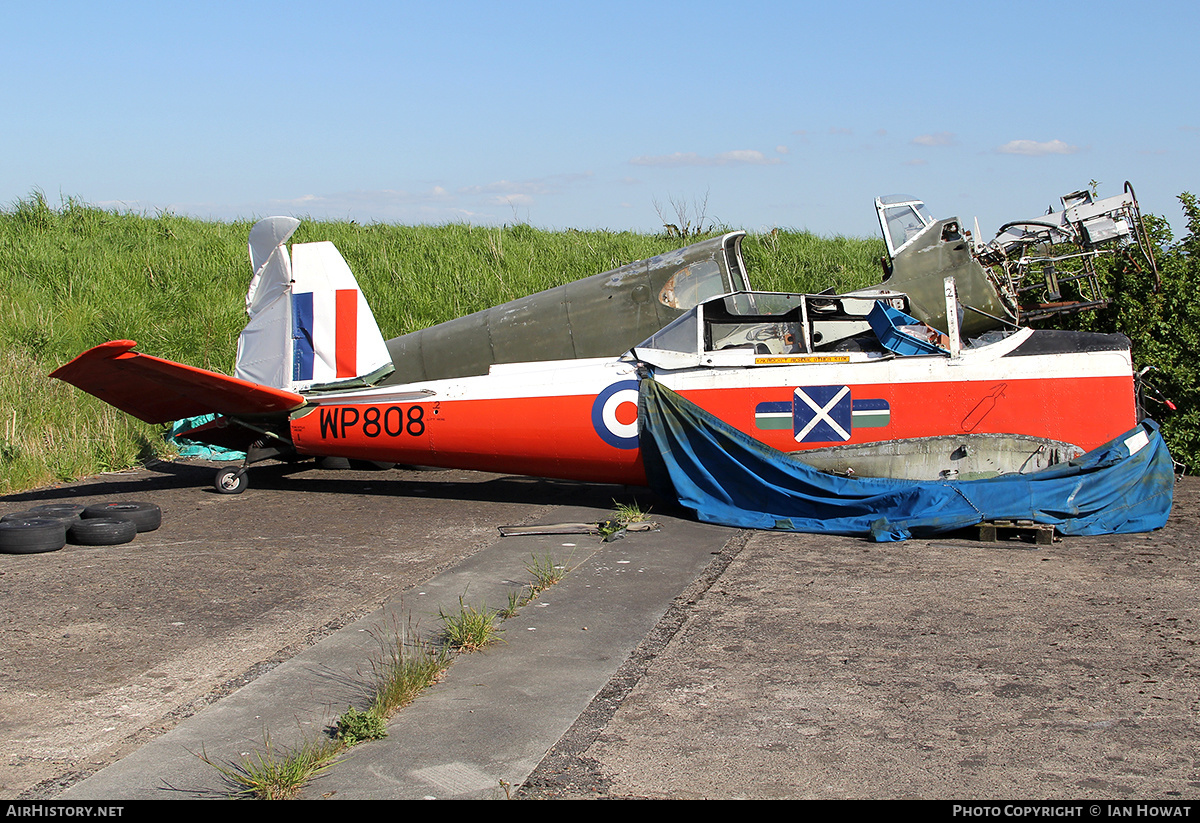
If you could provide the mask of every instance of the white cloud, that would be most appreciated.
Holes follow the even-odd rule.
[[[370,210],[435,203],[444,203],[449,196],[441,186],[435,186],[427,192],[411,192],[404,190],[358,190],[334,193],[329,195],[307,194],[288,199],[276,199],[267,201],[273,205],[296,209],[320,209],[331,210],[363,208]]]
[[[511,194],[497,194],[485,200],[491,205],[498,206],[530,206],[534,205],[535,201],[534,197],[528,194],[515,193]]]
[[[924,166],[928,164],[928,161],[924,159],[910,159],[912,160],[905,161],[902,165],[911,166]]]
[[[736,164],[769,165],[782,163],[783,161],[777,158],[768,158],[762,152],[755,150],[735,150],[718,154],[716,158],[718,165]]]
[[[528,197],[561,193],[563,189],[575,183],[592,178],[592,172],[558,175],[521,181],[500,180],[491,183],[460,188],[457,193],[464,195],[498,195],[502,202],[507,202],[507,198]]]
[[[913,139],[912,143],[917,145],[933,147],[952,146],[957,144],[956,138],[954,134],[950,132],[939,132],[936,133],[920,135]]]
[[[704,156],[689,152],[678,152],[669,155],[649,156],[640,156],[629,160],[630,164],[637,165],[663,167],[707,166],[744,165],[775,165],[785,162],[778,158],[768,158],[762,152],[755,150],[734,150],[711,156]]]
[[[412,192],[404,190],[355,190],[316,195],[307,193],[294,198],[266,200],[267,213],[289,213],[321,219],[351,219],[408,223],[435,223],[476,218],[475,213],[457,204],[458,199],[440,186],[434,186],[427,190]],[[241,214],[263,214],[262,205],[252,204],[247,208],[238,209]]]
[[[520,207],[527,209],[538,205],[538,198],[560,195],[581,182],[589,180],[594,176],[590,171],[581,173],[553,175],[545,177],[514,181],[505,179],[483,184],[461,187],[455,190],[455,195],[480,207],[501,207],[509,209]]]
[[[485,184],[462,187],[457,190],[458,194],[473,196],[478,195],[509,195],[522,194],[526,195],[546,193],[547,189],[545,185],[537,181],[527,181],[517,182],[505,180],[500,180]]]
[[[538,205],[538,198],[564,194],[568,189],[592,178],[591,172],[515,181],[501,180],[485,184],[448,189],[444,184],[432,184],[420,190],[392,189],[365,189],[299,194],[295,196],[240,204],[187,203],[172,207],[183,213],[227,219],[249,215],[292,214],[320,219],[379,221],[419,224],[435,224],[462,220],[496,222],[511,214],[516,207],[526,209]]]
[[[1003,154],[1011,154],[1027,156],[1041,156],[1055,154],[1064,155],[1075,154],[1080,150],[1078,146],[1071,145],[1057,139],[1043,142],[1028,140],[1017,140],[1011,141],[997,148],[995,152]]]

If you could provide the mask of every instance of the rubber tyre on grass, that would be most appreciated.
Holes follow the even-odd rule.
[[[138,533],[137,524],[132,521],[110,517],[99,517],[83,519],[71,525],[67,532],[67,540],[76,545],[101,546],[121,545],[132,541]]]
[[[15,554],[27,554],[51,552],[62,549],[66,543],[66,524],[60,520],[48,518],[9,519],[0,523],[0,553]]]
[[[130,501],[114,501],[106,503],[95,504],[86,508],[83,515],[83,519],[98,518],[113,518],[131,521],[136,524],[138,533],[156,530],[161,524],[161,510],[156,504]]]

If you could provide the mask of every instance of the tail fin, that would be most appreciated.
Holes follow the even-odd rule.
[[[300,222],[288,217],[271,217],[257,223],[250,233],[249,252],[254,273],[245,303],[251,319],[239,337],[235,377],[291,391],[337,386],[365,385],[375,382],[393,370],[383,337],[349,267],[331,242],[292,245],[290,258],[286,243]]]

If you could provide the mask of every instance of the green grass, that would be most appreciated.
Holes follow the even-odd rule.
[[[333,766],[344,747],[339,741],[326,739],[307,741],[292,749],[275,749],[269,734],[264,736],[264,747],[262,751],[244,756],[240,762],[218,762],[210,759],[204,751],[199,756],[202,761],[217,770],[225,780],[233,796],[267,800],[293,799],[304,786]]]
[[[288,799],[296,796],[305,785],[334,765],[344,750],[360,743],[386,737],[389,718],[441,678],[451,661],[447,652],[417,639],[411,628],[393,629],[378,634],[382,653],[372,661],[374,694],[370,705],[362,712],[351,706],[334,723],[328,738],[308,740],[291,749],[275,747],[269,733],[264,733],[263,749],[243,757],[240,761],[216,762],[203,751],[197,756],[205,763],[217,770],[226,783],[231,795],[259,799]]]
[[[649,509],[643,512],[635,500],[631,503],[619,503],[614,500],[615,519],[627,527],[629,524],[645,522],[649,519]]]
[[[452,660],[445,650],[418,639],[416,631],[409,629],[403,632],[393,631],[388,642],[382,644],[383,653],[374,666],[375,695],[368,712],[380,718],[386,719],[412,701],[422,692],[440,679]]]
[[[534,581],[530,586],[531,591],[530,598],[534,597],[541,592],[560,582],[565,576],[567,572],[566,566],[556,561],[548,554],[540,557],[531,554],[531,559],[526,564],[526,571],[533,577]]]
[[[524,588],[519,590],[510,590],[507,595],[507,604],[504,608],[500,609],[497,613],[500,618],[506,620],[516,615],[523,606],[527,605],[532,596]]]
[[[508,592],[507,606],[496,613],[502,619],[507,619],[514,616],[526,605],[544,591],[562,581],[569,570],[566,565],[555,560],[548,554],[541,557],[531,554],[530,559],[525,566],[526,570],[534,580],[520,589]]]
[[[164,441],[158,428],[149,426],[62,382],[48,379],[49,365],[21,348],[5,346],[0,362],[0,493],[28,488],[56,481],[65,481],[100,472],[124,469],[155,457],[170,457],[174,452]]]
[[[332,767],[345,750],[362,742],[386,738],[388,719],[440,679],[452,662],[452,651],[470,652],[484,648],[498,639],[497,619],[511,617],[537,594],[563,580],[568,568],[549,557],[532,555],[525,567],[534,579],[525,595],[510,593],[508,610],[495,611],[466,605],[460,596],[458,611],[438,610],[443,625],[441,646],[422,641],[412,626],[390,626],[376,634],[382,653],[372,661],[374,697],[365,711],[350,707],[336,719],[326,739],[307,741],[292,749],[276,749],[268,732],[264,734],[264,749],[242,757],[240,761],[220,762],[213,760],[203,751],[197,756],[223,776],[231,795],[259,799],[290,799],[316,777]],[[507,796],[509,787],[501,782]]]
[[[451,662],[451,657],[447,651],[420,639],[418,633],[410,626],[391,625],[376,635],[381,651],[371,662],[372,672],[373,697],[369,706],[363,712],[350,707],[334,723],[333,736],[348,747],[363,741],[385,737],[387,720],[440,679]]]
[[[337,719],[335,736],[345,747],[351,747],[361,742],[383,738],[387,736],[387,719],[374,711],[372,707],[365,711],[358,711],[351,706]]]
[[[464,604],[464,599],[460,596],[458,611],[439,610],[439,617],[443,626],[441,637],[443,643],[446,647],[457,651],[470,652],[481,650],[497,640],[499,630],[496,625],[496,621],[502,614],[498,611],[488,609],[484,603],[478,607]]]
[[[252,220],[229,222],[202,221],[170,214],[117,213],[67,199],[55,206],[36,192],[0,212],[0,427],[0,494],[136,464],[152,456],[168,456],[160,428],[135,421],[76,389],[45,378],[48,373],[87,348],[112,339],[136,339],[139,351],[224,373],[232,370],[238,335],[244,323],[244,296],[250,275],[246,246]],[[696,239],[611,231],[546,231],[522,224],[486,228],[463,223],[438,226],[361,225],[351,222],[305,221],[293,237],[294,242],[334,241],[358,278],[385,336],[389,338],[686,245]],[[752,280],[759,289],[790,291],[851,288],[878,280],[881,241],[816,237],[804,232],[777,230],[747,237],[743,249]]]
[[[599,535],[607,542],[624,536],[625,532],[631,524],[647,522],[649,518],[649,510],[642,511],[635,500],[631,503],[619,503],[614,499],[614,512],[612,517],[604,519],[598,523]]]

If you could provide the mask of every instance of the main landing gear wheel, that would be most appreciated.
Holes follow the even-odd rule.
[[[249,486],[248,477],[245,468],[236,468],[226,467],[217,471],[214,480],[214,489],[221,494],[239,494],[245,491]]]

